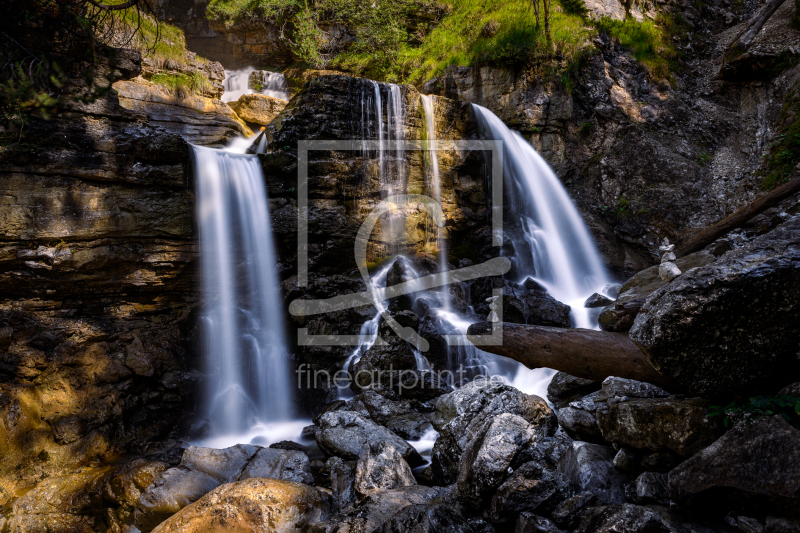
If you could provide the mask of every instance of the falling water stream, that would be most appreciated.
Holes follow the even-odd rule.
[[[255,91],[250,88],[250,81],[252,74],[257,70],[251,67],[235,70],[225,70],[225,79],[223,83],[225,91],[222,97],[222,102],[230,102],[238,100],[241,95],[248,94],[261,94],[284,100],[289,100],[289,88],[287,80],[282,73],[266,71],[258,71],[260,76],[258,80],[261,86],[261,91]]]
[[[203,352],[210,378],[205,409],[212,426],[212,435],[197,444],[221,448],[239,442],[265,444],[297,436],[308,421],[295,419],[288,351],[284,334],[275,255],[263,176],[257,156],[243,154],[254,138],[233,142],[226,151],[194,146],[197,192],[197,215],[202,256],[203,291],[206,304],[202,316]],[[586,227],[559,180],[538,153],[520,135],[508,129],[499,118],[485,108],[474,106],[475,114],[486,137],[504,141],[504,177],[513,216],[518,218],[521,230],[512,234],[520,283],[530,278],[544,286],[553,297],[571,306],[574,327],[596,328],[596,316],[582,304],[593,292],[601,292],[610,281]],[[449,367],[465,366],[471,373],[504,374],[518,389],[543,396],[554,371],[547,369],[530,370],[515,362],[485,353],[466,341],[466,329],[477,319],[470,307],[466,315],[454,310],[446,290],[417,292],[412,297],[437,318],[443,334],[460,341],[448,345]],[[380,85],[372,81],[361,94],[361,138],[384,141],[403,140],[405,115],[402,87],[389,84],[383,99]],[[383,298],[388,273],[395,261],[402,261],[404,270],[411,279],[420,277],[412,261],[400,255],[374,273],[371,280],[377,314],[361,326],[362,344],[354,349],[344,365],[349,369],[377,340],[381,312],[389,304]],[[363,148],[365,161],[376,159],[379,183],[387,196],[405,191],[404,153],[386,148],[379,142],[377,152]],[[441,203],[442,196],[435,131],[435,98],[422,96],[427,142],[426,170],[434,198]],[[229,72],[224,100],[228,101],[251,91],[246,84],[253,69]],[[445,236],[439,232],[440,272],[447,270]],[[423,354],[416,353],[419,368],[431,368]],[[396,236],[396,221],[387,221],[388,236]]]

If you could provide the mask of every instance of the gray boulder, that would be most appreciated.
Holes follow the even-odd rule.
[[[672,500],[692,508],[733,512],[737,514],[754,514],[767,513],[777,516],[796,516],[800,509],[800,431],[790,425],[780,416],[764,418],[752,424],[730,430],[714,443],[676,467],[669,474],[669,492]]]
[[[448,506],[439,504],[413,504],[405,507],[382,525],[381,533],[474,533],[473,528],[457,511]]]
[[[562,502],[572,496],[572,492],[567,481],[555,471],[545,468],[535,462],[530,462],[517,469],[494,493],[491,501],[490,516],[493,522],[498,523],[509,521],[516,515],[524,511],[545,515],[549,515]]]
[[[722,434],[724,429],[720,420],[707,417],[709,403],[702,399],[647,398],[613,403],[609,400],[607,409],[597,409],[596,414],[597,424],[604,439],[612,443],[656,452],[661,451],[668,451],[683,457],[689,457],[714,441]]]
[[[520,514],[517,520],[514,533],[566,533],[560,529],[551,521],[547,519],[529,512],[525,512]]]
[[[534,437],[533,427],[521,417],[510,413],[501,413],[485,425],[485,429],[469,442],[462,455],[458,477],[458,488],[464,498],[475,503],[479,504],[502,483],[512,462],[521,449],[529,445]]]
[[[567,406],[570,402],[599,390],[602,385],[598,382],[573,376],[563,372],[557,372],[553,377],[547,389],[547,398],[555,407],[559,409]]]
[[[300,451],[271,448],[261,448],[244,467],[237,479],[241,480],[251,478],[268,478],[292,481],[308,484],[313,484],[313,477],[311,473],[309,460],[306,454]]]
[[[386,441],[394,445],[403,458],[412,466],[420,465],[424,462],[418,452],[404,440],[384,427],[380,426],[369,420],[363,418],[354,412],[340,411],[331,411],[319,417],[320,430],[317,435],[317,442],[320,448],[329,455],[337,456],[349,460],[357,459],[362,448],[368,442]]]
[[[355,489],[356,463],[352,461],[344,461],[338,457],[331,457],[326,464],[330,474],[332,494],[335,514],[343,514],[349,511],[355,504],[358,496]]]
[[[772,393],[781,386],[795,381],[800,369],[797,340],[800,335],[800,217],[794,217],[769,233],[756,238],[745,246],[727,252],[714,263],[688,271],[650,296],[630,331],[630,337],[647,355],[658,371],[698,395],[705,397],[752,393],[762,390]]]
[[[598,424],[595,412],[573,407],[565,407],[558,410],[557,415],[559,424],[567,433],[573,439],[596,443],[603,443],[604,440]]]
[[[669,503],[667,484],[668,479],[666,474],[654,472],[644,472],[631,484],[626,488],[626,495],[629,500],[635,503],[642,504],[660,504],[665,505]]]
[[[670,396],[670,393],[654,385],[640,381],[612,376],[609,376],[602,382],[600,394],[596,396],[600,400],[605,400],[617,397],[642,398],[658,398]]]
[[[433,416],[433,410],[431,406],[416,401],[408,400],[395,401],[373,391],[367,391],[355,398],[365,407],[370,418],[378,424],[383,426],[405,439],[413,440],[418,439],[428,430],[432,428],[430,421]]]
[[[570,530],[574,529],[579,520],[583,510],[596,506],[599,502],[596,496],[589,492],[582,492],[569,498],[557,506],[551,514],[551,517],[559,527]]]
[[[571,482],[581,491],[591,492],[602,502],[609,504],[621,503],[625,502],[625,486],[630,479],[616,470],[613,465],[614,451],[611,447],[576,441],[562,456],[558,466],[558,472]]]
[[[376,491],[386,490],[415,485],[416,481],[408,464],[403,458],[392,443],[384,441],[367,442],[363,447],[359,455],[356,465],[354,486],[357,493],[363,496]]]
[[[514,388],[492,380],[476,380],[461,388],[440,398],[436,404],[433,421],[433,425],[441,432],[432,450],[431,466],[434,481],[441,485],[447,485],[458,480],[461,457],[469,442],[485,430],[485,424],[499,414],[508,413],[517,415],[529,423],[540,437],[552,435],[556,426],[556,417],[543,399],[532,395],[527,395]]]

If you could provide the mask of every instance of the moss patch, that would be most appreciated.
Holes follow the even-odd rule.
[[[769,151],[765,159],[762,184],[763,189],[770,190],[788,181],[789,177],[800,162],[800,84],[796,84],[788,93],[779,118],[780,130],[774,141],[770,146]]]

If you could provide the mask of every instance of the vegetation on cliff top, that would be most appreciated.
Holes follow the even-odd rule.
[[[375,79],[418,84],[439,75],[450,65],[467,66],[500,65],[526,68],[543,67],[550,72],[567,70],[592,48],[591,37],[601,30],[618,39],[658,78],[666,78],[676,54],[668,36],[675,28],[670,17],[661,17],[656,21],[589,21],[583,0],[553,0],[550,12],[550,42],[531,2],[508,2],[501,0],[453,0],[446,5],[430,0],[375,0],[369,3],[341,0],[211,0],[206,12],[208,17],[229,27],[264,22],[278,23],[296,55],[313,67],[337,68]]]

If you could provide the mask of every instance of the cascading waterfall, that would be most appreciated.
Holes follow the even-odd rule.
[[[266,71],[259,71],[259,77],[257,81],[261,84],[261,91],[255,91],[250,88],[250,81],[252,76],[256,69],[252,67],[249,67],[237,70],[225,70],[225,79],[223,83],[225,91],[222,97],[222,102],[229,102],[238,100],[241,95],[255,93],[285,100],[289,100],[289,85],[282,73]]]
[[[203,293],[206,302],[202,319],[203,353],[209,377],[206,411],[215,435],[240,434],[258,424],[286,421],[292,418],[291,375],[289,369],[274,249],[263,176],[257,157],[193,146],[197,186],[197,218],[199,226]]]
[[[476,116],[482,129],[489,138],[503,141],[505,184],[511,189],[507,195],[512,201],[511,210],[519,218],[522,229],[522,235],[511,234],[517,253],[515,260],[522,279],[531,278],[546,288],[549,294],[558,300],[571,306],[573,327],[597,329],[596,317],[600,310],[593,311],[584,307],[585,300],[595,292],[602,292],[611,281],[588,231],[581,217],[560,181],[541,156],[518,133],[511,131],[492,111],[473,104]]]
[[[429,169],[431,177],[431,182],[434,198],[443,208],[442,197],[442,191],[439,170],[438,154],[436,142],[435,121],[435,97],[428,95],[420,95],[426,122],[426,139]],[[439,246],[439,268],[440,272],[446,272],[448,263],[447,260],[447,250],[444,232],[442,228],[437,228],[437,238]],[[442,290],[444,302],[445,311],[450,311],[450,300],[446,285]]]

